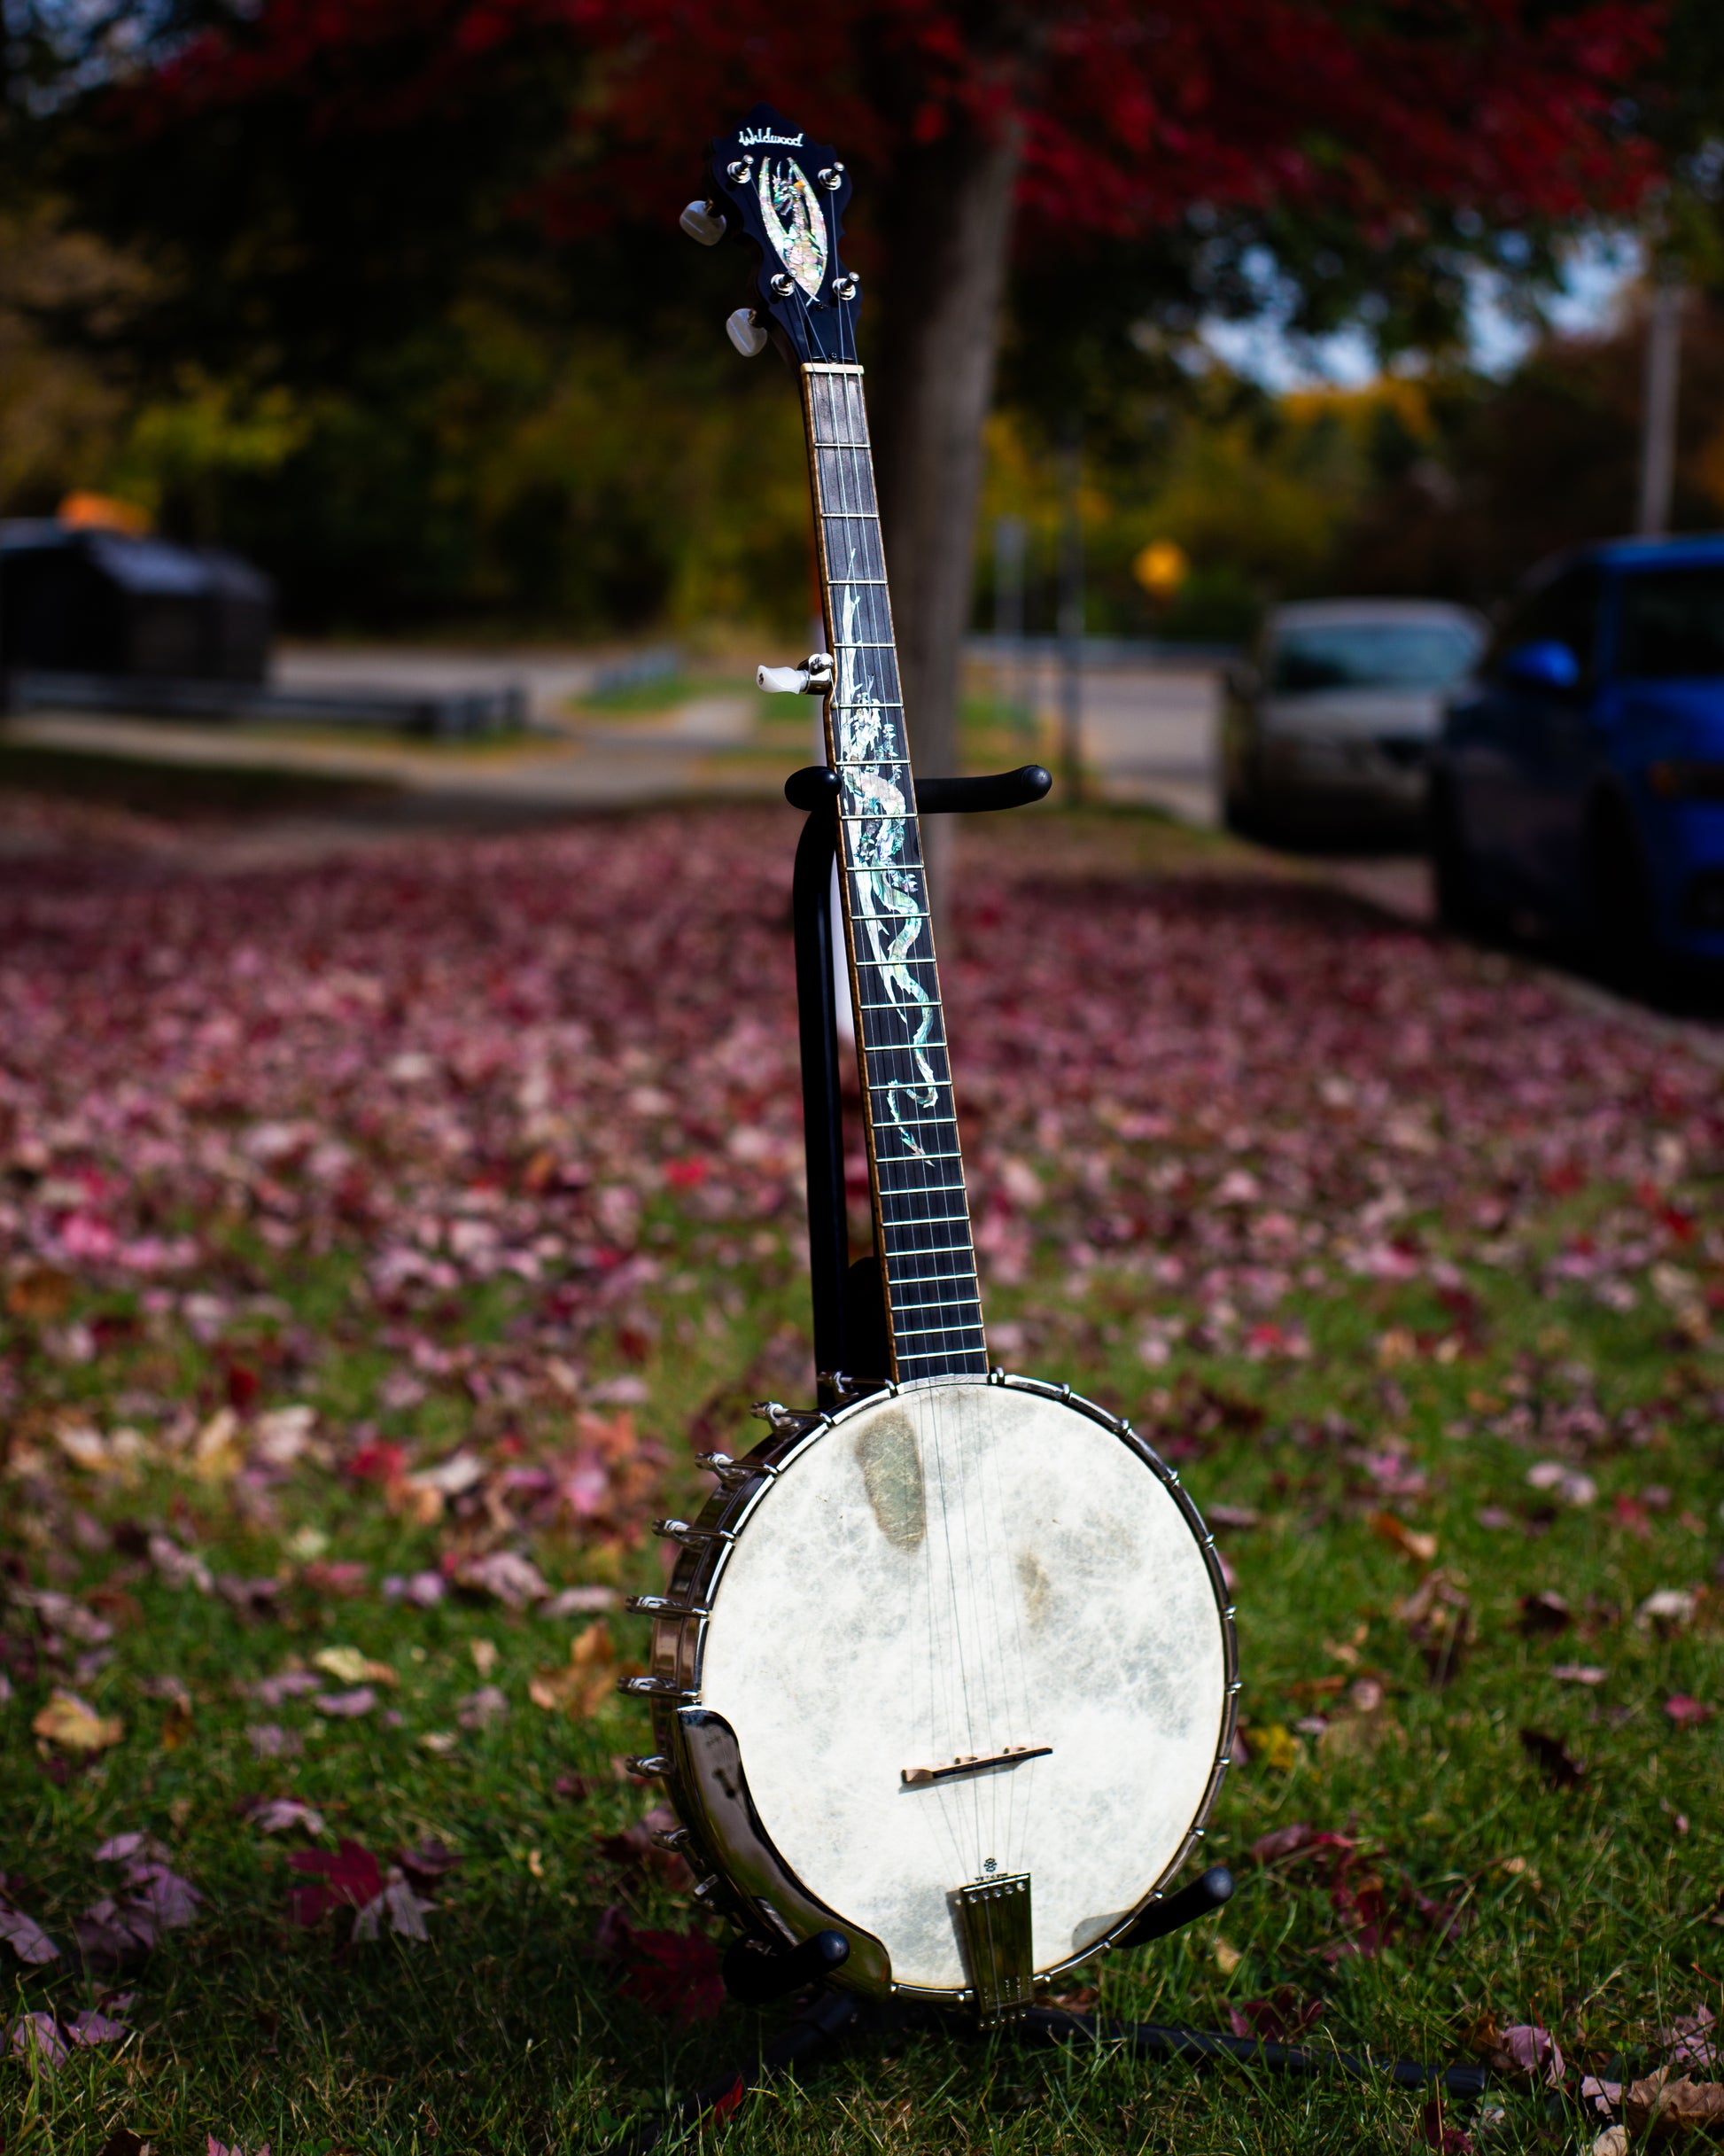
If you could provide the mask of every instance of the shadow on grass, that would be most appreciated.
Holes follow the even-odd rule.
[[[0,742],[0,789],[57,800],[97,804],[172,822],[349,810],[392,799],[398,790],[388,784],[251,766],[176,763]]]

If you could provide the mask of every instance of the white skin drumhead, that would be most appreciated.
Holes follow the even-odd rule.
[[[1186,1514],[1140,1454],[1081,1410],[1011,1387],[950,1382],[854,1410],[791,1463],[753,1514],[725,1566],[707,1632],[700,1699],[731,1723],[765,1833],[812,1894],[885,1944],[897,1983],[954,1991],[967,1983],[951,1903],[954,1889],[992,1874],[1030,1874],[1035,1967],[1044,1970],[1083,1951],[1156,1885],[1196,1823],[1216,1759],[1225,1710],[1225,1638],[1211,1577]],[[1051,1755],[944,1782],[905,1787],[903,1771],[1045,1745]]]

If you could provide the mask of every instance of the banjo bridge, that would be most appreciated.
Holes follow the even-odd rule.
[[[900,1772],[903,1787],[920,1787],[934,1786],[960,1778],[1011,1768],[1034,1758],[1051,1755],[1053,1747],[1048,1745],[1008,1747],[996,1754],[982,1755],[959,1755],[953,1762],[940,1766],[904,1768]]]

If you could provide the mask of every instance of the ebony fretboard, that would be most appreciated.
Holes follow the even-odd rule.
[[[851,962],[869,1164],[886,1290],[894,1374],[899,1380],[985,1373],[988,1366],[881,537],[859,365],[812,364],[802,370],[825,604],[835,675],[826,718],[829,759],[839,774],[843,908]]]

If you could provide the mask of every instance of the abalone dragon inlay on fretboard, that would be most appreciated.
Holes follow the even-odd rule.
[[[837,772],[844,907],[850,953],[870,1163],[896,1375],[901,1380],[985,1373],[988,1366],[891,620],[859,366],[815,363],[803,367],[805,414],[834,680],[826,720],[829,759]]]

